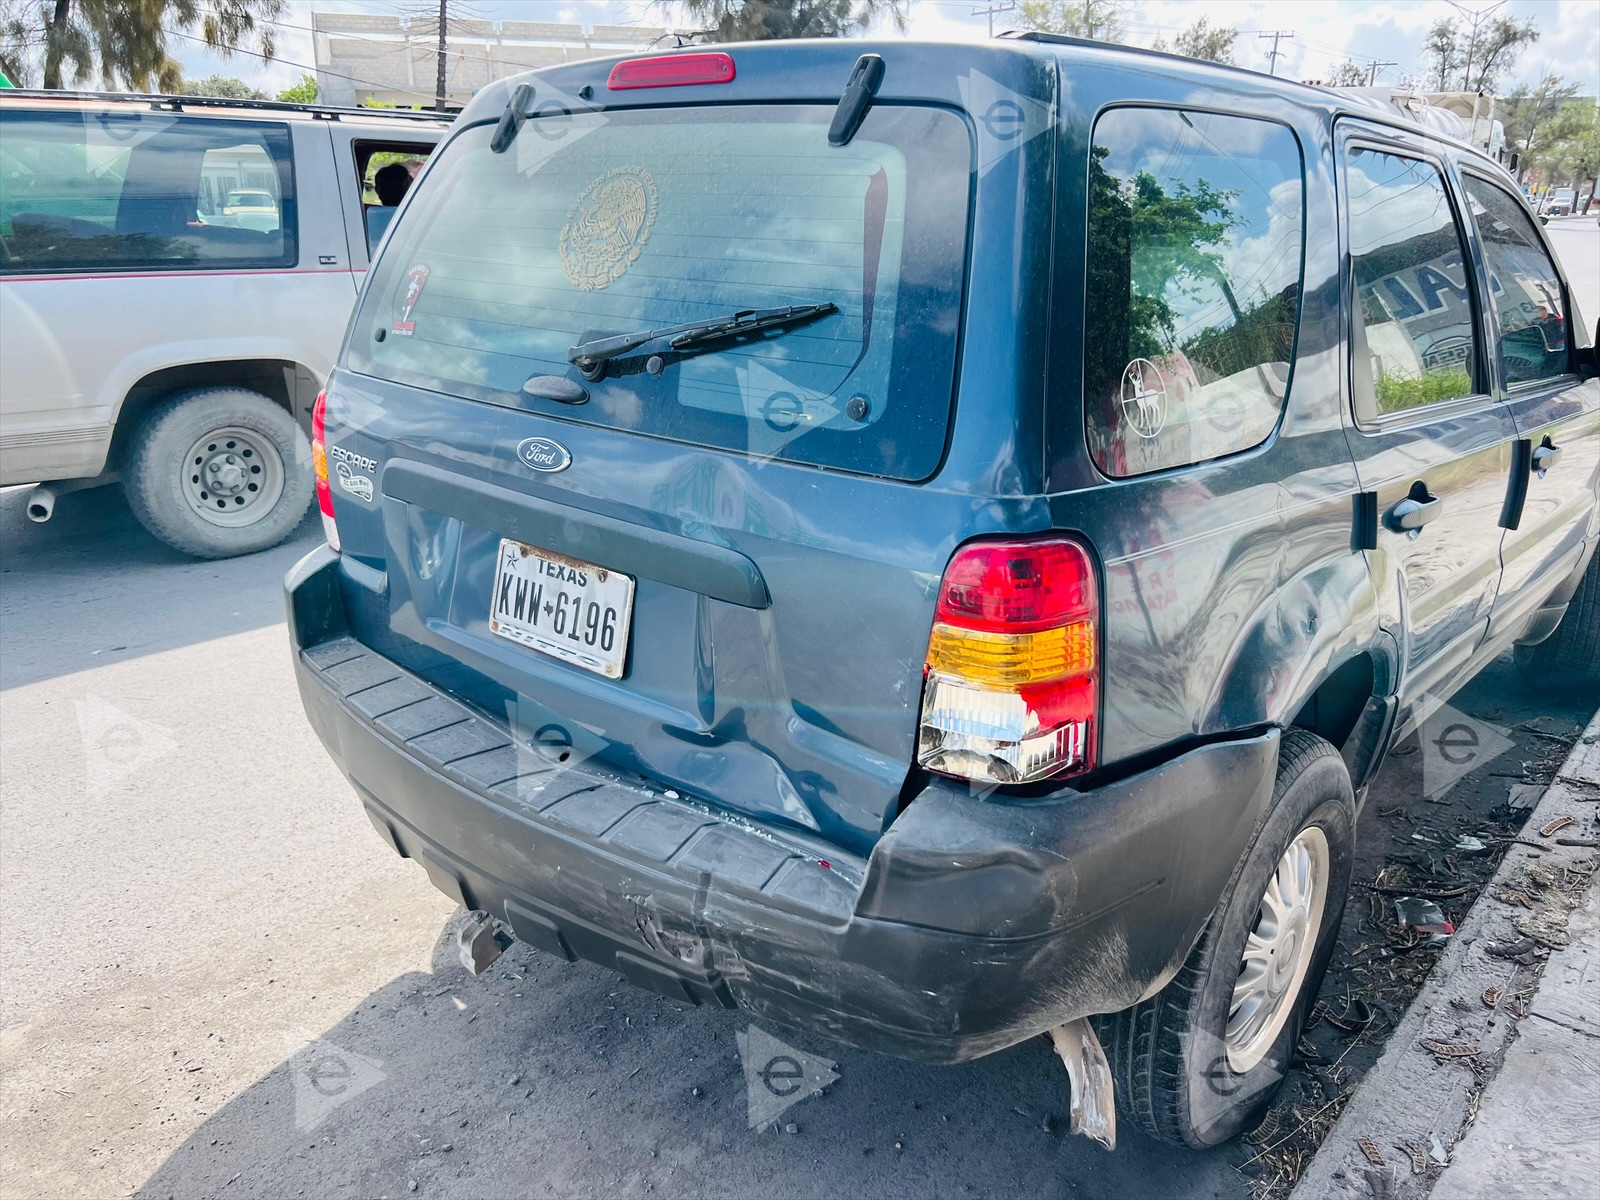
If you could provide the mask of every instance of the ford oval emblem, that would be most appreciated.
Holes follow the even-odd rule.
[[[520,442],[517,448],[518,458],[527,466],[537,471],[552,473],[561,471],[572,464],[572,455],[563,445],[547,437],[531,437]]]

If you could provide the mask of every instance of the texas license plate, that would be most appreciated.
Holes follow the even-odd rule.
[[[627,575],[509,539],[501,539],[489,623],[492,633],[611,679],[622,676],[629,636],[635,580]]]

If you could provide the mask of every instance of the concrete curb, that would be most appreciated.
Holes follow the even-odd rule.
[[[1484,1083],[1498,1074],[1527,1005],[1517,1008],[1516,997],[1527,997],[1559,950],[1541,964],[1526,966],[1487,954],[1487,948],[1512,943],[1524,936],[1517,926],[1543,914],[1497,900],[1495,895],[1521,878],[1531,864],[1553,871],[1588,869],[1597,856],[1592,848],[1560,846],[1537,831],[1561,815],[1578,819],[1559,836],[1594,840],[1600,787],[1600,716],[1597,712],[1530,815],[1522,836],[1541,847],[1514,844],[1466,917],[1393,1034],[1379,1060],[1362,1080],[1338,1121],[1291,1193],[1290,1200],[1417,1200],[1430,1194],[1442,1168],[1429,1152],[1449,1154],[1476,1117]],[[1439,1055],[1420,1044],[1425,1039],[1445,1047],[1478,1047],[1470,1056]],[[1568,911],[1553,901],[1540,905],[1564,929]],[[1501,989],[1493,1008],[1483,998],[1489,988]]]

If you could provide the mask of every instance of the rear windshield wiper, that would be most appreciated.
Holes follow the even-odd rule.
[[[760,340],[777,331],[786,332],[838,312],[833,302],[813,304],[764,309],[743,310],[728,316],[592,340],[570,348],[567,357],[587,380],[596,381],[603,377],[607,361],[661,340],[666,340],[671,349],[683,355],[721,349],[723,344],[734,345]]]

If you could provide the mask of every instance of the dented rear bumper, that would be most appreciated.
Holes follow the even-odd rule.
[[[1276,764],[1277,734],[1203,746],[1143,773],[1087,792],[1068,791],[1029,801],[987,799],[947,780],[929,784],[862,860],[800,832],[758,826],[680,797],[641,777],[558,761],[546,751],[517,743],[505,723],[462,704],[350,637],[344,622],[337,557],[323,548],[299,564],[286,582],[297,681],[312,725],[354,785],[376,829],[395,850],[422,863],[437,886],[467,907],[491,912],[539,949],[612,967],[633,982],[690,1002],[743,1008],[760,1017],[905,1057],[950,1063],[981,1056],[1081,1016],[1124,1008],[1163,985],[1186,957],[1265,812]]]

